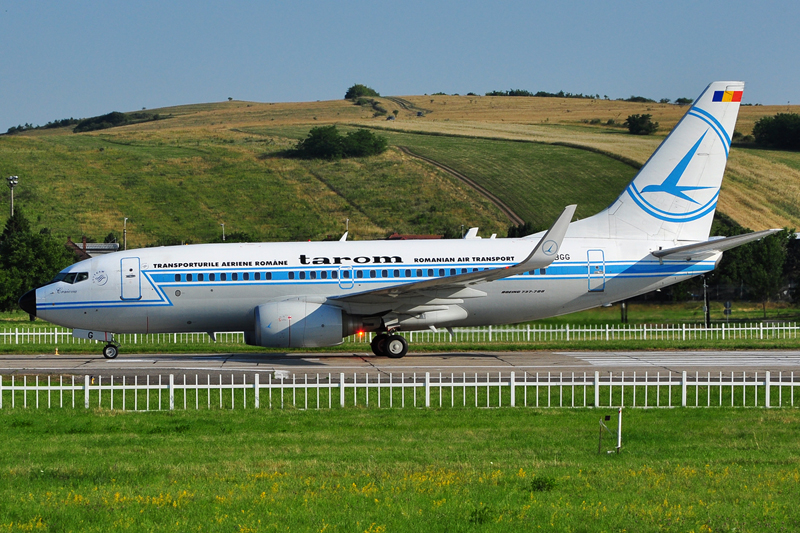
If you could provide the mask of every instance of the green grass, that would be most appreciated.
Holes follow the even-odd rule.
[[[4,445],[0,451],[0,531],[103,531],[124,529],[159,531],[420,531],[609,531],[790,531],[800,528],[800,509],[796,504],[800,472],[795,444],[800,436],[800,414],[797,410],[723,409],[626,410],[622,454],[598,454],[598,419],[614,410],[473,409],[382,410],[350,408],[319,411],[220,410],[144,414],[102,410],[3,411]]]

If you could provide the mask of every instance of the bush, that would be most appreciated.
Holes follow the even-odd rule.
[[[780,113],[772,117],[763,117],[756,122],[753,129],[753,135],[757,143],[761,145],[774,147],[779,149],[800,150],[800,115],[793,113]]]
[[[675,104],[680,105],[688,105],[693,103],[693,99],[689,98],[682,97],[675,100]]]
[[[628,127],[630,133],[638,135],[648,135],[657,131],[659,125],[658,122],[652,122],[652,116],[649,114],[635,114],[627,117],[626,121],[622,124]]]
[[[350,157],[363,157],[380,154],[388,148],[388,140],[365,129],[360,129],[344,136],[340,135],[335,125],[311,128],[307,138],[299,142],[291,155],[302,158],[313,159],[326,159],[333,160]]]
[[[347,90],[344,98],[354,100],[360,97],[379,97],[380,95],[378,92],[371,88],[362,84],[355,84]]]

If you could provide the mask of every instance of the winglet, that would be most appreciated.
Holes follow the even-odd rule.
[[[525,270],[532,268],[542,268],[547,266],[555,260],[573,216],[577,206],[575,204],[564,207],[566,208],[539,242],[537,246],[526,259],[516,266],[525,266]]]
[[[523,272],[547,267],[556,259],[566,233],[577,206],[573,204],[566,207],[562,213],[549,229],[526,259],[510,267],[492,270],[485,276],[484,281],[491,281],[519,274]]]

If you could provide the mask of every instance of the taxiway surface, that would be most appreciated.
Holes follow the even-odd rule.
[[[189,375],[237,377],[286,371],[290,375],[374,373],[399,375],[417,373],[445,374],[515,372],[521,375],[525,373],[570,372],[645,372],[664,375],[686,371],[694,374],[767,371],[800,374],[800,351],[603,351],[581,352],[559,351],[522,351],[518,352],[489,352],[410,354],[402,359],[390,359],[363,353],[265,354],[243,353],[217,354],[123,354],[113,360],[107,360],[98,355],[0,355],[0,375],[79,375],[126,376]]]

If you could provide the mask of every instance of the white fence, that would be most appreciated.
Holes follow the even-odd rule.
[[[0,408],[55,408],[74,407],[143,411],[183,408],[188,409],[280,408],[311,409],[356,407],[395,408],[418,407],[510,407],[561,408],[612,407],[643,408],[700,407],[795,407],[795,392],[800,386],[800,373],[790,372],[691,374],[684,371],[681,375],[669,373],[565,373],[505,373],[415,374],[324,374],[281,376],[255,374],[249,384],[245,375],[215,382],[209,376],[174,376],[139,379],[85,376],[81,379],[0,376]]]
[[[404,333],[409,343],[481,343],[567,341],[668,340],[781,339],[798,339],[800,328],[796,322],[777,323],[727,323],[713,324],[708,328],[701,324],[627,325],[623,324],[587,325],[543,325],[501,326],[474,328],[454,328],[452,335],[445,330],[433,331],[417,331]],[[41,344],[54,346],[98,342],[72,337],[71,329],[52,327],[48,328],[6,328],[0,332],[0,344]],[[206,333],[175,333],[171,334],[120,334],[115,339],[124,345],[149,344],[202,344],[214,342]],[[216,333],[217,342],[244,344],[243,332]],[[345,342],[370,343],[373,334],[348,336]]]

